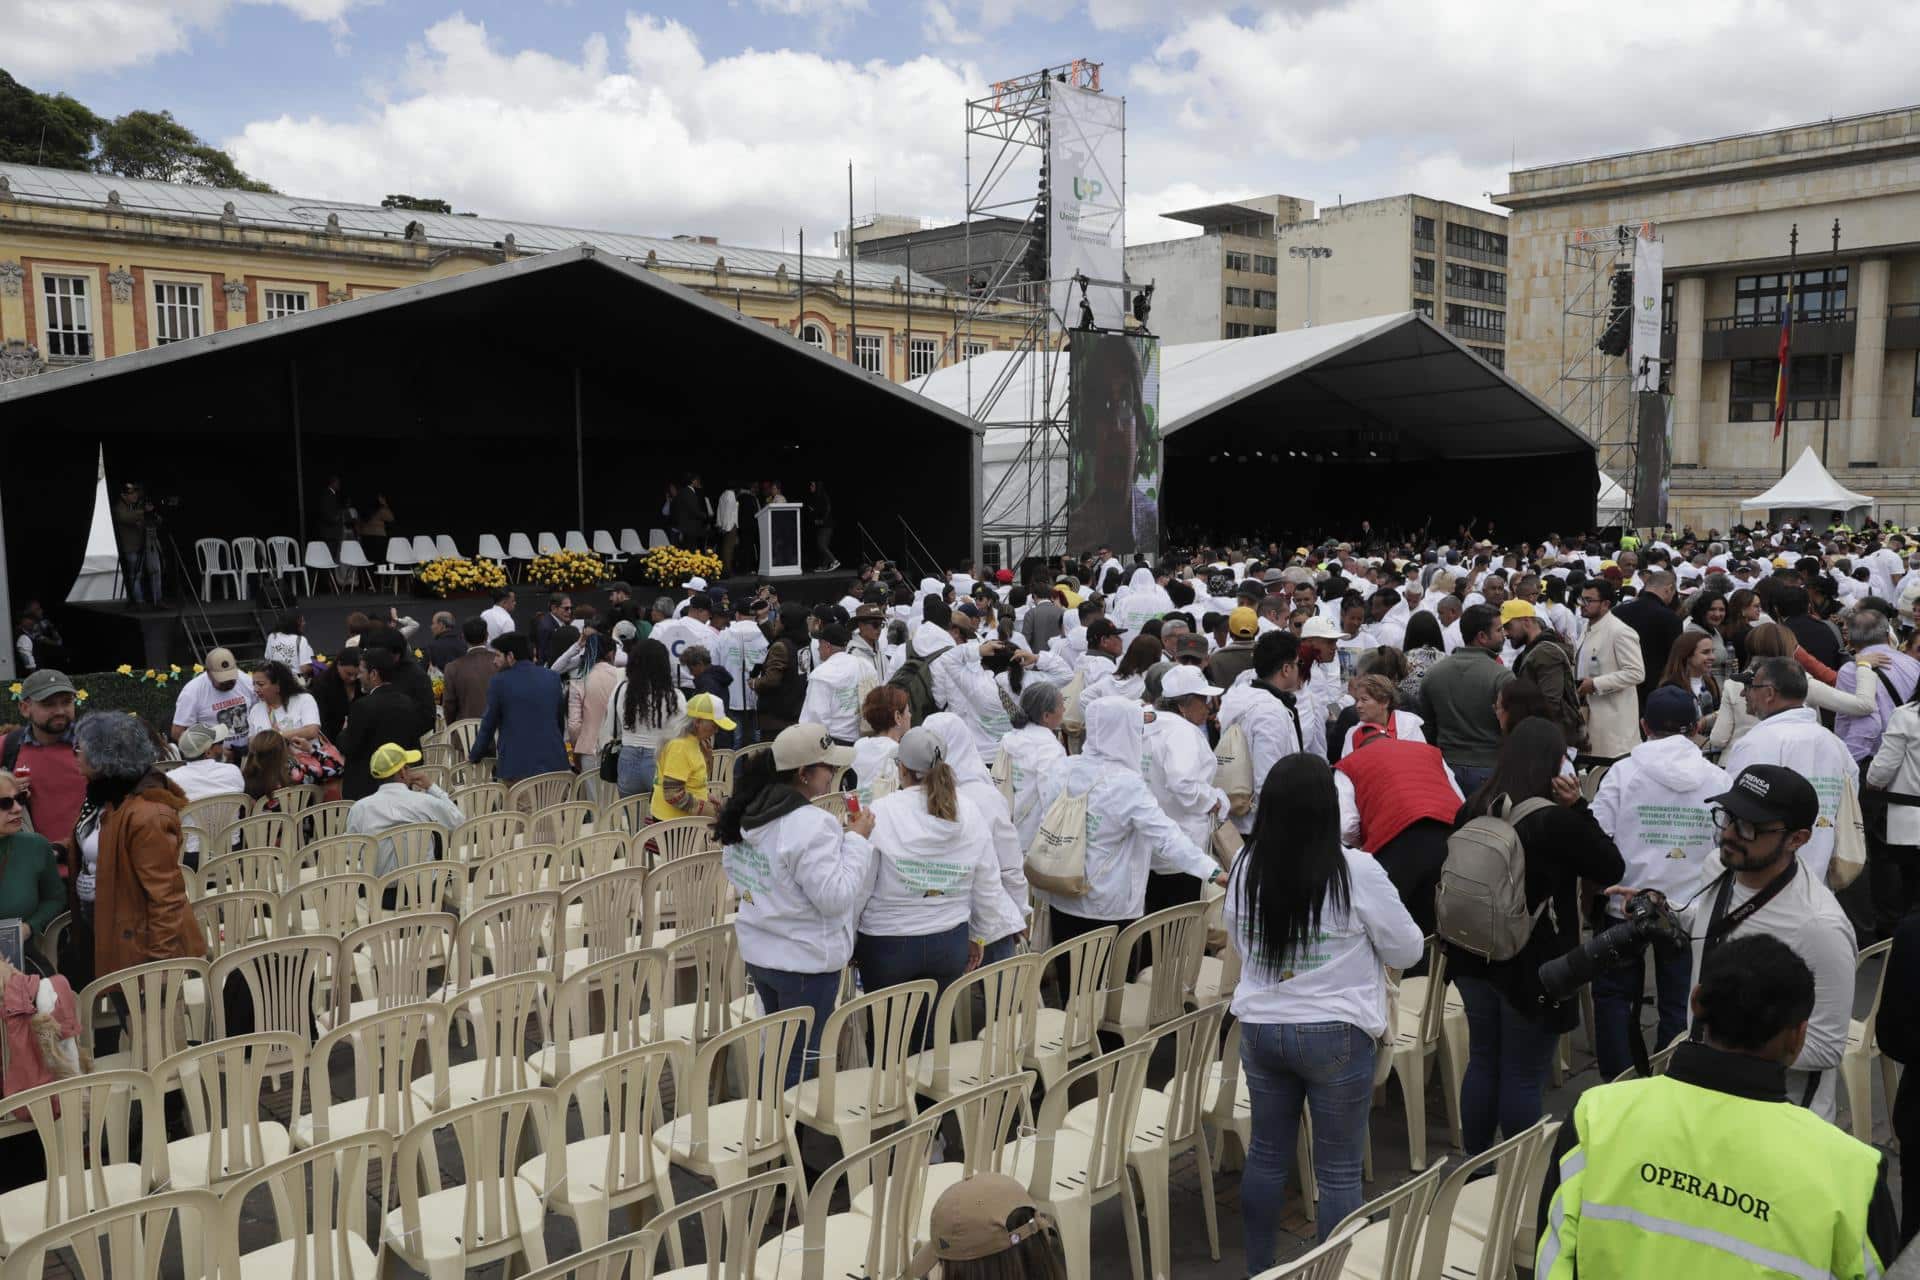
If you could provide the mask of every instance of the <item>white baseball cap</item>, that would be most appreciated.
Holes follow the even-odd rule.
[[[693,576],[682,584],[683,588],[690,591],[705,591],[709,584],[703,577]]]
[[[1221,688],[1210,685],[1198,667],[1180,664],[1168,670],[1161,679],[1161,696],[1165,699],[1173,699],[1195,695],[1218,697],[1224,692]]]
[[[1322,639],[1338,640],[1342,635],[1333,624],[1323,617],[1316,616],[1307,620],[1300,633],[1300,640]]]

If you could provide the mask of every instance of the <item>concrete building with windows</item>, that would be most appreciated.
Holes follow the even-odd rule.
[[[1128,247],[1126,259],[1129,278],[1136,284],[1155,282],[1152,328],[1172,343],[1256,335],[1412,310],[1428,315],[1497,368],[1505,361],[1506,236],[1504,215],[1409,194],[1316,209],[1310,200],[1276,195],[1163,215],[1204,227],[1202,236]]]
[[[988,349],[1014,347],[1025,332],[1024,318],[977,317],[966,326],[967,300],[932,277],[890,263],[861,260],[850,276],[846,259],[723,245],[706,236],[654,237],[165,183],[14,164],[0,164],[0,378],[121,354],[453,275],[498,262],[585,243],[636,263],[897,382]],[[567,324],[567,317],[527,317],[529,323]]]
[[[1589,323],[1567,299],[1582,286],[1568,247],[1577,240],[1650,223],[1665,246],[1663,376],[1673,396],[1673,451],[1669,514],[1675,525],[1723,529],[1739,519],[1739,501],[1766,490],[1781,473],[1782,441],[1772,438],[1781,311],[1791,285],[1794,312],[1786,450],[1789,463],[1810,445],[1844,485],[1879,498],[1881,515],[1906,525],[1920,519],[1920,184],[1920,106],[1516,171],[1498,202],[1511,210],[1512,314],[1508,371],[1556,408],[1577,400],[1580,388],[1563,374],[1578,355]],[[1600,415],[1569,412],[1576,425],[1588,426]],[[1789,262],[1789,236],[1798,224],[1798,255]],[[1831,252],[1834,220],[1840,223],[1839,254]]]

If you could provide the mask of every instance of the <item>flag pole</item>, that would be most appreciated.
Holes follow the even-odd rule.
[[[1834,354],[1830,349],[1823,363],[1822,409],[1823,417],[1823,429],[1821,459],[1823,466],[1829,466],[1828,457],[1832,408],[1839,392],[1833,364]],[[1840,221],[1836,217],[1832,226],[1832,252],[1823,292],[1823,321],[1830,323],[1829,315],[1831,311],[1834,285],[1839,261]]]
[[[1798,233],[1796,221],[1790,230],[1790,254],[1783,314],[1776,384],[1775,433],[1781,440],[1781,472],[1784,477],[1788,469],[1788,451],[1789,443],[1787,425],[1790,415],[1790,400],[1791,340]]]

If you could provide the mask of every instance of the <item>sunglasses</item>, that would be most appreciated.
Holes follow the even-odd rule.
[[[18,805],[24,807],[24,798],[17,796],[0,796],[0,812],[10,812]]]

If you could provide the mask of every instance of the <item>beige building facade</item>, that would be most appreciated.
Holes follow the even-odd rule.
[[[1149,328],[1166,343],[1187,343],[1270,334],[1277,330],[1279,262],[1276,256],[1276,231],[1282,224],[1313,216],[1312,201],[1279,194],[1167,213],[1162,216],[1202,227],[1199,236],[1127,246],[1124,259],[1127,278],[1134,285],[1154,284]]]
[[[1786,451],[1789,463],[1810,445],[1844,486],[1876,496],[1882,516],[1906,525],[1920,519],[1920,173],[1920,106],[1807,125],[1518,171],[1497,201],[1511,210],[1511,327],[1508,372],[1556,408],[1579,404],[1583,386],[1563,375],[1579,359],[1589,320],[1569,313],[1569,298],[1583,287],[1568,246],[1623,226],[1632,233],[1649,224],[1664,245],[1663,372],[1673,397],[1674,439],[1669,515],[1674,525],[1724,529],[1739,519],[1739,502],[1766,489],[1781,473],[1782,441],[1772,438],[1781,312],[1791,285],[1794,309]],[[1583,428],[1607,415],[1578,408],[1567,415]],[[1789,263],[1789,237],[1798,225],[1798,255]],[[1832,252],[1832,226],[1840,223],[1839,252]]]

